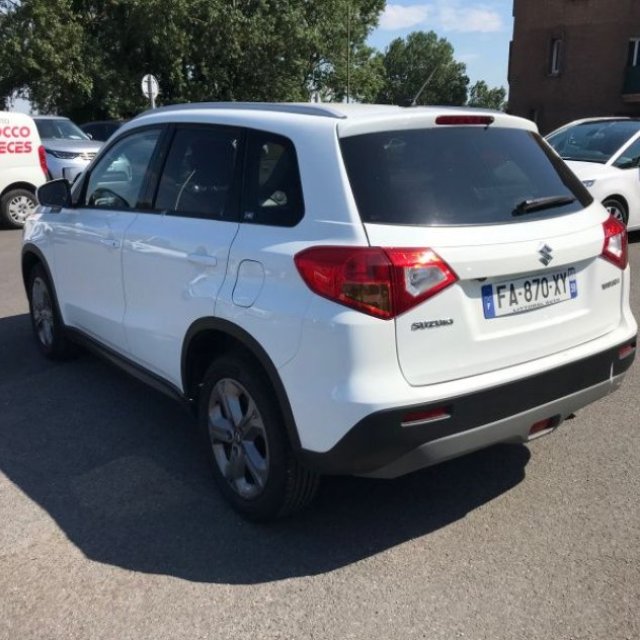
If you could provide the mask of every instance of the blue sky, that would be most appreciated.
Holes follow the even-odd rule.
[[[413,31],[434,31],[453,45],[456,59],[465,63],[472,84],[479,80],[484,80],[491,86],[503,86],[508,89],[507,79],[508,51],[513,27],[512,10],[513,0],[486,0],[478,2],[474,0],[402,0],[398,2],[391,0],[387,4],[378,26],[368,39],[370,45],[382,51],[395,38],[404,37]]]

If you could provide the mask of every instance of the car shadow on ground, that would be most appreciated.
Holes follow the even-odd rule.
[[[0,469],[22,492],[48,512],[65,534],[90,559],[130,570],[175,576],[187,580],[218,583],[250,584],[328,572],[445,527],[516,486],[523,478],[529,455],[527,447],[503,445],[393,481],[341,477],[325,479],[315,503],[303,513],[271,525],[248,524],[229,509],[214,488],[201,443],[188,415],[178,404],[87,353],[68,363],[50,363],[37,354],[27,314],[0,319]]]

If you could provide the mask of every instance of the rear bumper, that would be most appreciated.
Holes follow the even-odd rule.
[[[361,420],[330,450],[320,453],[302,449],[300,453],[302,462],[322,473],[366,475],[376,477],[395,477],[500,442],[527,442],[532,424],[552,417],[555,426],[572,413],[617,389],[635,357],[635,339],[586,358],[522,379],[471,394],[447,398],[427,404],[399,407],[370,414]],[[445,407],[448,418],[403,427],[408,413],[419,413]],[[621,349],[631,344],[634,348],[621,356]]]

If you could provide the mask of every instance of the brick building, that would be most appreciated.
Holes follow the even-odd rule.
[[[629,115],[640,116],[640,0],[513,0],[514,30],[510,51],[509,70],[509,112],[537,121],[541,132],[546,133],[560,125],[578,118],[594,116]]]

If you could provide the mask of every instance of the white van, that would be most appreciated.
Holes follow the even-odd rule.
[[[46,182],[47,169],[46,164],[46,155],[33,119],[24,113],[0,111],[0,225],[21,229],[28,214],[32,212],[37,203],[36,189]]]

